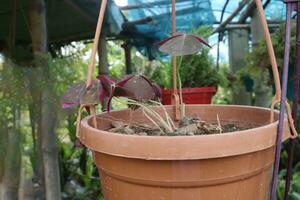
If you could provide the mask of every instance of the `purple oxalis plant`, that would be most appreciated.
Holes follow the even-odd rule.
[[[161,98],[161,92],[159,87],[154,83],[144,76],[140,75],[127,75],[123,77],[119,78],[114,78],[104,75],[99,75],[96,80],[94,80],[90,86],[86,88],[84,83],[79,83],[69,88],[62,98],[62,108],[68,108],[73,107],[80,104],[87,105],[94,105],[107,99],[107,105],[105,105],[108,112],[110,111],[112,97],[126,97],[137,101],[144,102],[151,100],[157,100]]]
[[[159,49],[161,51],[169,54],[175,56],[181,56],[188,55],[196,53],[200,51],[204,45],[210,48],[212,47],[204,40],[204,39],[199,36],[194,34],[180,33],[176,33],[176,34],[170,37],[165,39],[158,43]]]
[[[64,94],[62,98],[62,108],[70,108],[78,105],[82,103],[83,104],[91,105],[92,104],[97,104],[98,100],[99,92],[99,82],[97,81],[92,81],[92,84],[88,87],[87,88],[84,82],[78,83],[70,87]]]

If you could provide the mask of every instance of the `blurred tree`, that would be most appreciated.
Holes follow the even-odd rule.
[[[21,74],[12,63],[9,59],[6,59],[1,70],[0,98],[1,100],[0,112],[4,115],[0,121],[0,128],[2,134],[0,142],[1,150],[3,150],[0,167],[1,172],[0,181],[2,184],[2,196],[0,193],[0,198],[4,200],[13,200],[18,199],[18,190],[20,178],[21,160],[21,152],[20,143],[21,139],[20,124],[20,112],[22,104],[17,100],[20,96],[19,89],[23,80]],[[10,83],[7,87],[5,83]]]
[[[43,82],[42,81],[40,92],[40,128],[41,134],[38,140],[42,151],[42,156],[44,177],[45,196],[47,200],[57,199],[61,198],[58,154],[57,137],[55,133],[56,115],[53,102],[55,99],[53,93],[53,86],[49,71],[49,64],[50,60],[48,52],[46,16],[45,0],[30,0],[29,18],[31,37],[32,41],[33,59],[34,60],[33,65],[38,69],[40,68],[39,76]]]

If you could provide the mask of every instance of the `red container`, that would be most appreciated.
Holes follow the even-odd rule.
[[[198,87],[194,88],[182,88],[183,102],[186,104],[211,104],[212,97],[216,94],[217,90],[217,88],[215,87]],[[166,105],[170,105],[171,103],[171,94],[172,96],[173,90],[172,89],[168,89],[162,88],[162,104]]]

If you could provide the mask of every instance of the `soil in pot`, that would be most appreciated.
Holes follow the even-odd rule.
[[[253,124],[248,124],[243,126],[233,123],[221,124],[218,119],[214,122],[208,122],[201,120],[198,116],[194,114],[193,116],[189,117],[183,117],[180,121],[175,123],[176,128],[175,131],[169,132],[171,131],[163,131],[157,127],[151,124],[143,124],[139,123],[137,124],[128,122],[116,121],[112,121],[111,124],[112,128],[108,130],[110,132],[130,135],[153,136],[187,136],[202,135],[217,134],[221,134],[231,132],[246,130],[256,126]]]

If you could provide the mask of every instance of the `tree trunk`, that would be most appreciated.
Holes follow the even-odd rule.
[[[131,45],[127,42],[126,42],[121,46],[123,46],[125,55],[125,62],[126,70],[126,74],[132,74],[132,67],[131,52]]]
[[[33,153],[30,158],[33,169],[33,182],[36,186],[37,191],[39,191],[37,195],[39,199],[45,199],[45,189],[44,174],[42,150],[42,143],[41,120],[41,89],[40,84],[41,80],[39,79],[41,72],[40,68],[30,68],[27,75],[29,83],[31,96],[31,100],[28,104],[29,115],[30,119],[31,131],[33,143]]]
[[[44,0],[30,0],[30,10],[29,17],[32,41],[32,45],[34,57],[34,61],[35,67],[40,68],[41,66],[41,71],[40,76],[43,83],[41,83],[41,131],[42,135],[41,140],[43,163],[44,172],[45,188],[45,195],[47,200],[56,200],[61,199],[60,183],[59,166],[58,154],[57,137],[55,133],[56,116],[54,104],[54,99],[53,90],[50,78],[49,71],[49,57],[47,53],[47,37],[46,14],[46,8]]]
[[[24,170],[21,174],[21,177],[19,191],[19,200],[43,200],[40,198],[35,196],[34,187],[34,185],[32,181],[32,178],[26,178],[26,176]]]
[[[21,161],[21,154],[20,141],[21,137],[19,127],[19,125],[20,115],[19,110],[17,110],[14,105],[13,111],[14,119],[13,127],[8,129],[8,140],[5,161],[5,168],[4,166],[5,171],[3,179],[2,195],[3,193],[2,199],[5,200],[17,200],[18,198],[18,193],[20,177]]]
[[[53,97],[50,86],[46,86],[45,90],[42,94],[42,112],[41,125],[43,135],[42,136],[43,163],[44,169],[46,196],[46,200],[53,200],[53,199],[57,200],[61,198],[60,193],[60,179],[59,168],[58,151],[57,138],[54,131],[56,122],[56,114],[53,107]]]
[[[99,62],[98,73],[100,75],[109,75],[108,63],[107,52],[107,48],[106,33],[106,29],[103,29],[102,33],[101,31],[101,37],[99,38],[98,53]],[[101,103],[102,107],[102,111],[105,111],[107,108],[108,98],[104,98],[104,99]]]
[[[0,122],[0,156],[0,199],[4,198],[3,197],[3,190],[4,184],[3,182],[5,170],[5,162],[7,145],[8,141],[8,139],[7,126]]]
[[[101,37],[99,38],[98,53],[99,63],[98,74],[105,75],[109,75],[108,63],[107,52],[107,48],[106,33],[106,29],[103,29],[102,33],[101,31]]]
[[[5,164],[5,160],[7,139],[7,129],[1,126],[0,127],[0,183],[2,183],[3,178],[4,174]],[[0,196],[1,198],[1,194]]]

